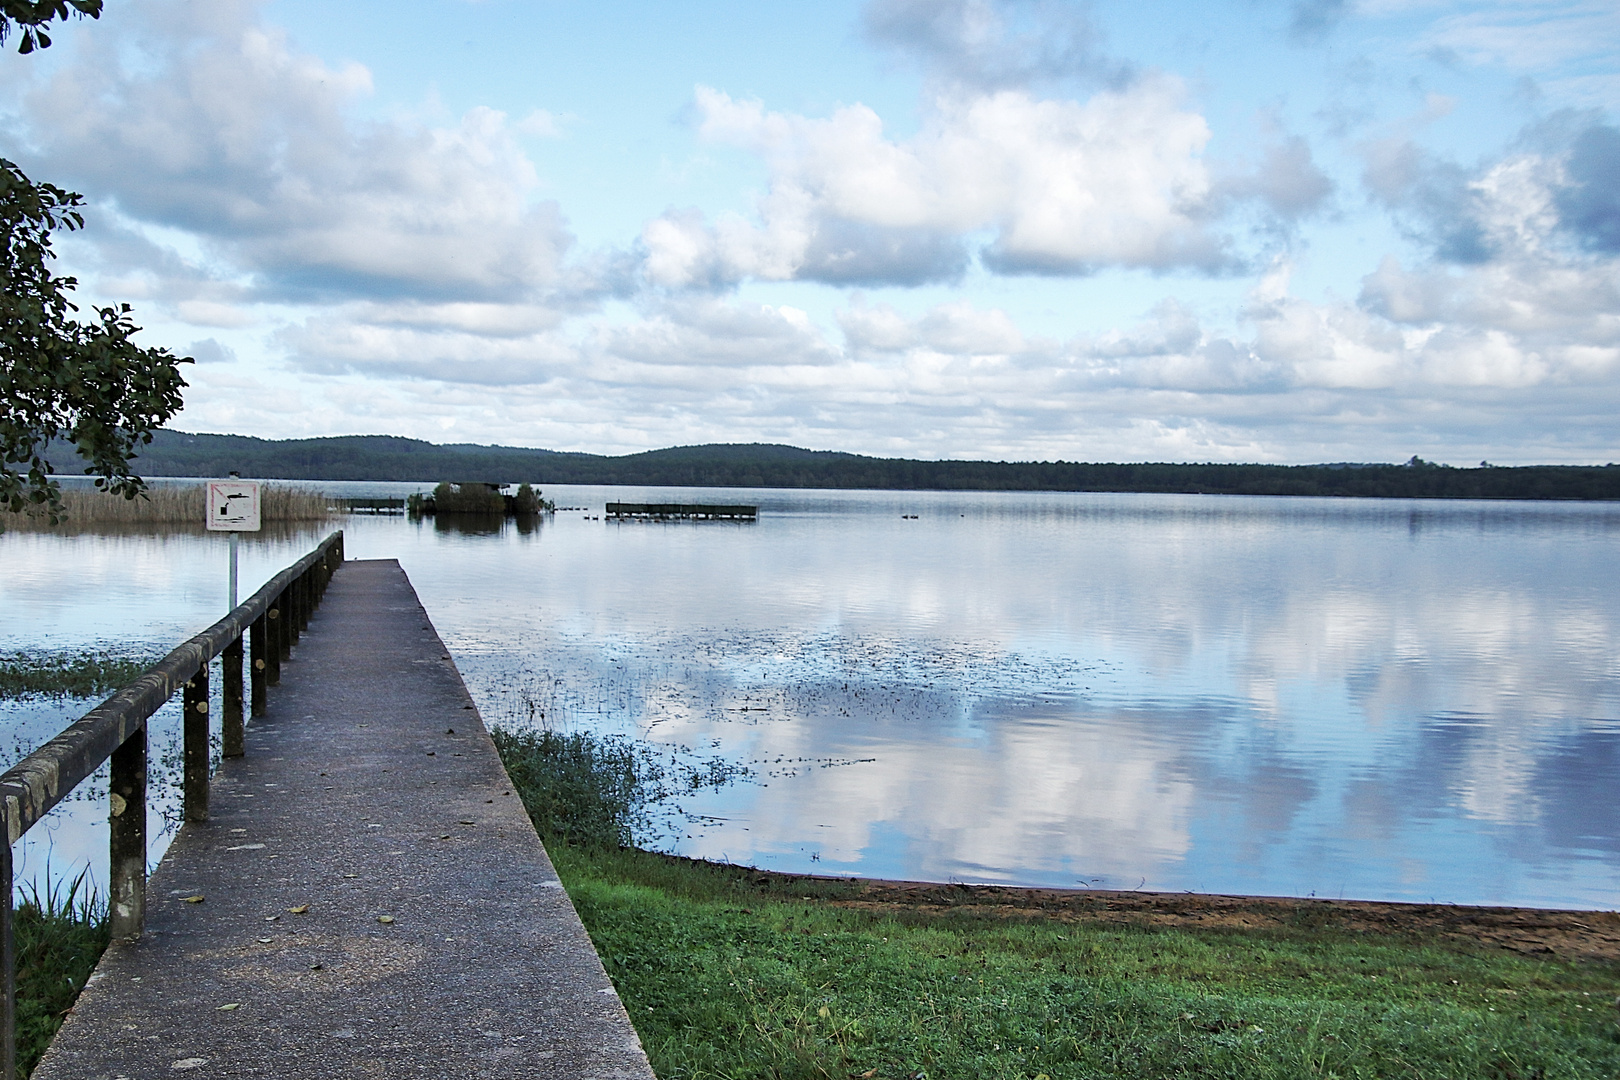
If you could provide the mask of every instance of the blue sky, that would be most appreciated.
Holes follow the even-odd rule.
[[[89,227],[58,245],[86,300],[133,302],[147,341],[197,357],[179,428],[277,437],[374,433],[615,453],[702,441],[759,441],[922,458],[1161,460],[1603,462],[1620,459],[1620,8],[1592,0],[1237,0],[1229,3],[889,0],[822,4],[307,0],[110,0],[102,20],[68,24],[45,54],[0,57],[0,153],[89,199]]]

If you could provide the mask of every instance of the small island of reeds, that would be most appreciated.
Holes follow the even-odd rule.
[[[431,493],[413,493],[407,500],[407,513],[414,517],[451,514],[506,516],[524,516],[552,512],[556,504],[545,499],[528,483],[521,483],[513,494],[505,494],[504,490],[508,485],[482,482],[472,483],[440,482]]]

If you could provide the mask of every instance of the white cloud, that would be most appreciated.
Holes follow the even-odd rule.
[[[801,366],[818,367],[839,358],[837,352],[811,323],[804,312],[792,307],[702,298],[672,301],[626,325],[600,328],[589,348],[598,361],[692,370],[753,368],[749,379],[766,381]]]
[[[981,257],[1001,271],[1075,273],[1110,265],[1139,267],[1216,266],[1225,259],[1222,240],[1208,230],[1205,217],[1212,184],[1200,156],[1210,135],[1203,117],[1185,106],[1183,86],[1170,76],[1157,76],[1080,101],[1038,99],[1021,90],[942,96],[934,102],[922,131],[905,141],[887,138],[880,116],[864,105],[843,107],[824,120],[767,111],[759,101],[741,101],[704,86],[695,92],[702,138],[744,147],[761,156],[771,172],[771,188],[758,204],[759,224],[724,216],[711,227],[693,213],[670,213],[650,223],[643,233],[649,275],[656,283],[679,286],[749,278],[858,280],[901,281],[948,278],[962,272],[961,239],[987,234]],[[845,243],[842,269],[821,241],[840,232]]]
[[[1442,16],[1430,31],[1429,42],[1451,49],[1472,63],[1501,65],[1517,71],[1546,71],[1573,60],[1601,59],[1611,64],[1620,45],[1620,10],[1604,0],[1500,0]]]
[[[1002,0],[870,0],[862,14],[866,30],[873,40],[913,57],[937,80],[985,89],[1025,87],[1038,82],[1071,79],[1121,81],[1129,76],[1130,66],[1107,55],[1088,6],[1052,0],[1025,2]]]
[[[20,129],[34,160],[49,161],[52,174],[114,204],[130,220],[196,234],[214,258],[251,278],[257,296],[323,300],[354,295],[392,295],[447,299],[521,299],[553,283],[570,240],[555,205],[532,200],[536,174],[514,136],[537,130],[535,116],[515,128],[500,111],[476,107],[447,127],[407,121],[360,121],[350,115],[351,106],[371,92],[371,74],[357,63],[334,67],[292,50],[283,34],[258,23],[256,3],[220,0],[205,6],[140,3],[110,11],[95,35],[75,36],[70,60],[23,97]]]
[[[765,193],[742,214],[671,210],[651,220],[628,249],[574,257],[559,208],[541,200],[527,140],[558,135],[563,123],[545,110],[476,108],[448,121],[429,108],[363,119],[371,73],[303,54],[243,0],[190,5],[133,0],[53,49],[49,64],[7,74],[7,126],[24,164],[92,196],[92,228],[63,241],[64,264],[99,277],[87,291],[136,300],[172,345],[209,340],[190,400],[207,420],[269,435],[362,428],[594,449],[753,439],[902,455],[1187,459],[1430,457],[1613,458],[1614,376],[1620,372],[1620,214],[1607,179],[1620,159],[1620,134],[1599,114],[1555,117],[1519,138],[1512,153],[1478,167],[1448,164],[1405,136],[1367,147],[1367,183],[1421,245],[1370,270],[1354,299],[1295,295],[1285,257],[1236,310],[1182,300],[1169,274],[1162,302],[1097,320],[1105,329],[1061,340],[1023,324],[1015,273],[1225,272],[1255,258],[1225,234],[1249,210],[1264,215],[1295,258],[1304,221],[1333,191],[1305,140],[1283,133],[1238,173],[1210,166],[1211,128],[1174,77],[1124,74],[1098,51],[1088,23],[1062,4],[887,0],[870,7],[869,30],[924,60],[928,87],[916,133],[895,136],[876,111],[858,103],[812,118],[700,87],[699,138],[741,148],[766,169]],[[847,286],[961,282],[964,288],[836,301],[800,282]],[[1080,50],[1043,49],[1042,26]],[[1451,105],[1430,95],[1431,119]]]

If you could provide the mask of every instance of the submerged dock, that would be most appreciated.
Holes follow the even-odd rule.
[[[37,1080],[137,1080],[172,1076],[282,1078],[653,1078],[636,1034],[504,770],[462,679],[400,566],[391,560],[342,563],[283,673],[266,715],[247,729],[246,757],[227,759],[214,775],[209,820],[187,823],[149,882],[145,933],[137,943],[112,945],[33,1077]]]
[[[753,521],[757,519],[758,507],[749,505],[732,505],[624,503],[612,502],[606,504],[605,512],[609,517],[623,519],[675,520],[679,519]]]

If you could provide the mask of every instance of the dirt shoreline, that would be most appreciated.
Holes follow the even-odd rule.
[[[895,907],[943,913],[952,910],[995,917],[1043,917],[1065,922],[1092,922],[1204,929],[1335,929],[1350,933],[1374,933],[1494,947],[1573,960],[1620,961],[1620,911],[1588,911],[1256,896],[1063,889],[932,883],[787,874],[753,869],[746,871],[755,884],[783,887],[793,881],[839,882],[851,888],[850,895],[822,899],[831,905],[880,911]]]

